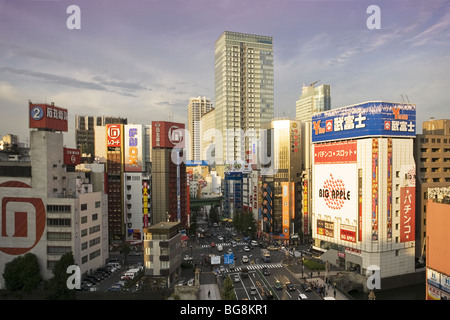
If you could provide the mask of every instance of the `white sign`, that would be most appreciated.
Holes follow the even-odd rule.
[[[347,164],[322,164],[314,166],[314,192],[313,196],[315,207],[315,213],[323,216],[328,215],[333,219],[339,216],[342,220],[347,219],[351,222],[358,219],[358,194],[357,167],[355,163]]]

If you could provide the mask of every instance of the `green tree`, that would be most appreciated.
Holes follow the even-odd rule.
[[[232,280],[230,277],[231,276],[227,276],[224,281],[223,283],[222,296],[222,300],[236,300],[236,297]]]
[[[60,260],[56,263],[53,269],[53,276],[48,282],[46,287],[48,291],[47,299],[52,300],[72,300],[76,298],[76,293],[74,289],[69,289],[67,286],[67,279],[71,275],[67,273],[67,268],[71,265],[75,264],[74,258],[72,252],[68,252],[61,256]]]
[[[25,292],[29,292],[32,290],[36,289],[41,282],[42,278],[40,273],[40,269],[37,256],[31,253],[26,253],[25,255],[19,256],[14,259],[8,263],[6,263],[3,274],[3,278],[5,279],[5,283],[6,289],[13,291],[22,290]]]
[[[119,251],[121,255],[122,253],[124,260],[124,264],[126,264],[126,262],[127,258],[131,251],[131,247],[129,243],[125,242],[120,246],[120,250]]]

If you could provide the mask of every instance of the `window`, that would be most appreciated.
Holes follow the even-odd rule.
[[[96,201],[95,204],[95,208],[97,208],[101,207],[101,201]]]
[[[70,213],[71,211],[71,206],[69,205],[47,205],[47,213]]]
[[[55,226],[56,227],[70,227],[71,225],[71,219],[53,218],[48,218],[47,221],[47,226],[51,227]]]
[[[81,224],[87,223],[88,219],[87,216],[83,216],[82,218],[81,216]]]
[[[83,211],[87,210],[87,204],[85,203],[86,204],[81,204],[81,211]]]
[[[71,233],[67,232],[47,232],[47,240],[54,241],[70,241],[71,239]]]
[[[92,221],[94,221],[98,220],[98,214],[96,213],[92,215]]]

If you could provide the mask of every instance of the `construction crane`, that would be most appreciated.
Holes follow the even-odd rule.
[[[321,81],[319,80],[317,81],[316,81],[310,84],[310,86],[313,86],[317,83]]]

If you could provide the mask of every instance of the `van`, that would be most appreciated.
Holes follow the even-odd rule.
[[[298,297],[298,300],[308,300],[307,296],[304,294],[300,293]]]

